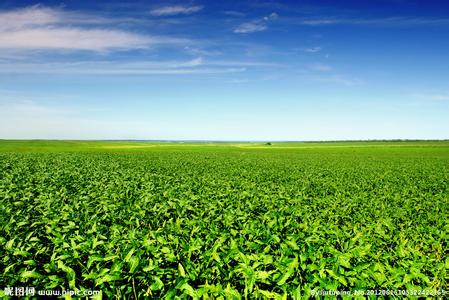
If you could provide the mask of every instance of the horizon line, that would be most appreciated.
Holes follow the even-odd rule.
[[[449,141],[449,138],[437,139],[367,139],[348,139],[326,140],[218,140],[196,139],[39,139],[41,138],[33,139],[8,139],[0,138],[0,141],[71,141],[102,142],[157,142],[176,143],[185,142],[208,143],[230,143],[234,142],[255,143],[307,143],[320,142],[318,143],[327,142],[406,142],[431,141],[440,142]]]

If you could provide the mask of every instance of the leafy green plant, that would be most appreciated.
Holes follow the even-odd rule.
[[[101,290],[105,297],[154,298],[166,297],[217,298],[259,298],[284,299],[310,295],[312,290],[399,289],[447,289],[447,271],[449,264],[445,234],[448,230],[449,161],[448,152],[417,152],[413,149],[351,149],[277,149],[273,146],[265,149],[243,149],[224,151],[218,147],[207,147],[182,151],[166,149],[142,152],[38,153],[0,153],[0,287],[33,286],[39,289]]]

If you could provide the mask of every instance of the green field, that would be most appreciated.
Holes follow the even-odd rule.
[[[31,286],[41,290],[100,290],[104,298],[175,298],[273,298],[309,296],[315,290],[448,290],[449,174],[449,141],[292,143],[210,143],[43,141],[0,141],[0,287]]]

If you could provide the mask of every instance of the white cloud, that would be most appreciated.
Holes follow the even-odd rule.
[[[334,19],[310,19],[308,20],[303,20],[301,23],[305,25],[328,25],[332,24],[339,23],[339,21]]]
[[[66,24],[97,24],[114,23],[114,20],[94,15],[70,11],[66,11],[59,8],[52,8],[39,5],[36,5],[8,11],[0,11],[0,31],[11,30],[16,30],[26,28],[40,27],[45,26]]]
[[[33,6],[26,8],[4,12],[0,12],[0,49],[11,49],[24,50],[47,49],[80,50],[101,51],[105,51],[113,49],[128,49],[145,48],[157,45],[168,44],[185,44],[190,41],[178,38],[154,36],[148,36],[122,30],[86,27],[77,25],[89,23],[89,25],[94,25],[106,20],[101,18],[97,18],[93,16],[67,12],[59,9],[55,9],[38,6]]]
[[[269,15],[264,17],[263,20],[267,21],[272,20],[279,18],[279,15],[275,12],[274,12]]]
[[[176,5],[172,6],[166,6],[157,8],[150,11],[150,14],[154,16],[168,16],[184,14],[184,15],[191,14],[198,12],[203,9],[203,6],[189,6]]]
[[[256,32],[263,31],[267,29],[267,25],[266,24],[259,21],[257,22],[251,22],[243,23],[237,27],[234,31],[234,33],[251,33]]]
[[[347,86],[355,86],[364,84],[364,81],[360,79],[356,78],[349,78],[338,75],[333,75],[335,76],[321,77],[315,77],[314,79],[319,81],[333,83],[339,84]]]
[[[226,15],[233,17],[244,17],[246,14],[242,12],[236,11],[224,11],[223,13]]]
[[[304,79],[314,81],[329,83],[337,84],[347,86],[349,87],[362,85],[365,84],[365,81],[359,78],[353,77],[349,77],[338,74],[320,73],[312,73],[309,71],[304,71],[299,73],[305,74],[303,76]],[[329,70],[328,71],[326,67],[325,70],[321,70],[320,72],[327,72],[333,70],[331,69]],[[310,71],[310,66],[309,69]]]
[[[250,81],[246,78],[242,79],[233,79],[227,82],[231,83],[238,84],[248,83]]]
[[[380,18],[368,19],[346,18],[336,18],[331,17],[327,18],[304,19],[299,22],[303,25],[318,26],[338,24],[361,25],[388,26],[405,26],[428,25],[449,25],[449,18],[416,18],[396,17]]]
[[[234,33],[238,33],[242,34],[247,33],[252,33],[256,32],[265,31],[268,27],[268,22],[276,19],[280,16],[276,13],[274,12],[269,15],[257,20],[240,24],[237,28],[234,29]]]
[[[187,40],[173,38],[159,37],[151,37],[118,30],[94,29],[66,28],[35,28],[9,32],[0,32],[0,49],[67,49],[80,50],[103,51],[111,49],[122,49],[145,48],[153,45],[164,44],[185,43]]]
[[[304,48],[303,51],[309,53],[316,53],[321,51],[322,49],[322,48],[318,46],[316,47]]]
[[[0,63],[0,73],[13,74],[17,73],[26,74],[74,74],[97,75],[172,75],[195,74],[215,74],[245,72],[247,65],[243,62],[204,62],[202,58],[197,58],[187,61],[139,61],[122,63],[114,61],[88,61],[72,63],[15,63],[11,64],[5,63]],[[248,63],[248,66],[257,66],[256,62]]]
[[[283,67],[283,65],[281,64],[269,62],[255,61],[240,61],[220,60],[212,60],[205,63],[216,66],[234,66],[255,67]]]
[[[200,48],[199,47],[185,46],[184,49],[185,50],[189,53],[193,55],[210,56],[217,56],[222,54],[222,52],[217,50],[212,50]]]
[[[189,61],[179,64],[178,64],[174,66],[181,67],[195,67],[203,65],[203,59],[200,57],[193,59]]]
[[[7,30],[15,30],[23,28],[29,26],[33,26],[53,24],[62,21],[63,14],[61,11],[53,9],[45,8],[37,6],[33,6],[22,9],[17,9],[12,11],[0,12],[0,30],[4,31]]]
[[[153,75],[162,74],[171,75],[194,74],[214,74],[243,72],[250,68],[279,68],[284,66],[279,64],[260,61],[205,60],[201,57],[197,57],[189,60],[165,61],[156,61],[142,60],[123,62],[114,60],[94,61],[58,62],[41,62],[37,61],[33,62],[0,62],[0,74],[75,74],[98,75]]]

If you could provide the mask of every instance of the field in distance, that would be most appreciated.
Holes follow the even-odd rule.
[[[249,143],[229,142],[61,141],[34,141],[0,140],[0,271],[0,287],[29,286],[41,290],[99,290],[105,298],[119,297],[132,298],[190,297],[197,298],[273,298],[310,296],[316,290],[422,290],[438,292],[447,289],[448,264],[446,234],[449,229],[449,141],[299,142],[255,142]]]
[[[404,140],[402,141],[343,141],[321,142],[230,142],[204,141],[121,141],[123,140],[115,141],[93,140],[89,141],[75,140],[0,140],[0,152],[80,152],[104,151],[139,150],[144,150],[177,149],[184,150],[205,148],[214,150],[227,149],[292,149],[314,149],[321,148],[325,149],[340,148],[372,148],[376,149],[397,147],[418,148],[446,148],[442,151],[446,151],[449,147],[449,140],[421,141]]]

